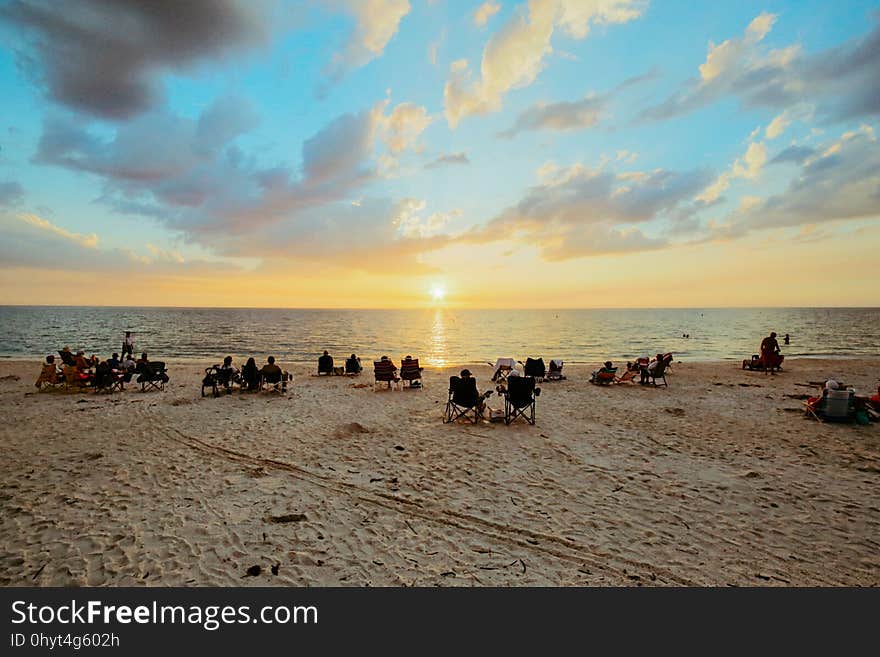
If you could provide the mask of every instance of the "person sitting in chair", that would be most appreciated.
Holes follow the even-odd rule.
[[[219,369],[223,384],[228,388],[238,379],[239,374],[239,370],[234,366],[232,356],[225,356],[223,363]]]
[[[613,380],[617,370],[613,365],[612,361],[606,361],[603,366],[591,374],[591,381],[593,382],[610,379]]]
[[[345,370],[346,374],[358,374],[363,370],[360,360],[356,355],[357,354],[352,353],[350,357],[346,361],[345,366]]]
[[[280,368],[275,362],[274,356],[269,356],[267,360],[267,364],[263,366],[260,372],[263,377],[267,382],[274,383],[280,381],[282,384],[282,391],[286,391],[287,383],[289,377],[288,373]]]
[[[243,388],[249,390],[257,390],[259,386],[260,371],[257,366],[253,357],[249,357],[241,371]]]
[[[121,370],[121,364],[119,358],[119,354],[114,352],[111,357],[111,358],[107,360],[108,365],[114,370]]]
[[[460,373],[461,384],[456,389],[453,395],[453,402],[461,406],[476,406],[482,414],[486,408],[485,400],[491,394],[491,390],[483,394],[479,394],[477,388],[476,380],[468,369],[463,369]]]
[[[664,359],[663,353],[657,353],[655,359],[640,369],[640,383],[645,384],[650,382],[653,374],[658,366]]]
[[[35,387],[39,388],[43,382],[50,383],[54,385],[60,381],[60,372],[55,364],[55,359],[54,355],[48,355],[42,367],[40,375],[35,383]]]
[[[332,356],[331,357],[326,349],[318,360],[318,374],[333,374],[334,368],[334,360]]]

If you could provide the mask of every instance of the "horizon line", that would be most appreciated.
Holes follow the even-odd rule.
[[[737,309],[848,309],[861,310],[880,309],[880,305],[855,306],[843,305],[817,305],[813,306],[795,305],[751,306],[620,306],[568,307],[534,306],[502,307],[456,306],[437,305],[394,307],[319,306],[205,306],[183,305],[131,305],[109,304],[18,304],[0,303],[0,308],[134,308],[193,310],[197,309],[208,310],[340,310],[350,311],[355,310],[372,311],[423,310],[463,310],[546,311],[597,310],[714,310]]]

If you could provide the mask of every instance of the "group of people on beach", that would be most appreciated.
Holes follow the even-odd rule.
[[[74,354],[68,345],[59,351],[61,363],[60,367],[54,354],[47,355],[35,385],[38,389],[45,384],[55,385],[64,384],[79,387],[102,387],[114,382],[118,383],[119,389],[124,389],[124,384],[130,382],[134,376],[138,374],[138,382],[145,376],[152,373],[148,354],[144,351],[136,361],[129,350],[124,352],[122,358],[116,351],[104,361],[94,354],[86,358],[84,351],[79,350]],[[159,375],[167,382],[168,378],[164,371]]]

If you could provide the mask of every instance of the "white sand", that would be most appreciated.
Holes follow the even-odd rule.
[[[864,393],[876,388],[880,361],[790,361],[779,377],[741,371],[737,363],[675,364],[666,390],[633,385],[599,388],[586,383],[590,368],[566,366],[567,381],[543,384],[536,425],[442,425],[449,371],[427,371],[424,390],[373,392],[370,377],[318,379],[295,367],[297,382],[286,397],[266,393],[200,399],[201,366],[170,363],[171,384],[165,393],[34,393],[38,362],[0,361],[0,402],[8,420],[0,429],[2,460],[2,526],[0,530],[0,583],[7,585],[695,585],[880,585],[880,426],[825,425],[804,418],[798,396],[811,391],[795,384],[836,376]],[[482,389],[487,389],[490,367],[472,367]],[[271,516],[303,515],[285,523],[271,523]],[[244,575],[253,564],[264,568],[257,578]]]

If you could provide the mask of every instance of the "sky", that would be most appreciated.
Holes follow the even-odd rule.
[[[779,306],[880,306],[877,259],[880,250],[880,2],[807,0],[695,3],[684,0],[531,0],[522,2],[433,0],[302,0],[74,1],[0,0],[0,304],[396,308],[435,306],[529,308]]]

